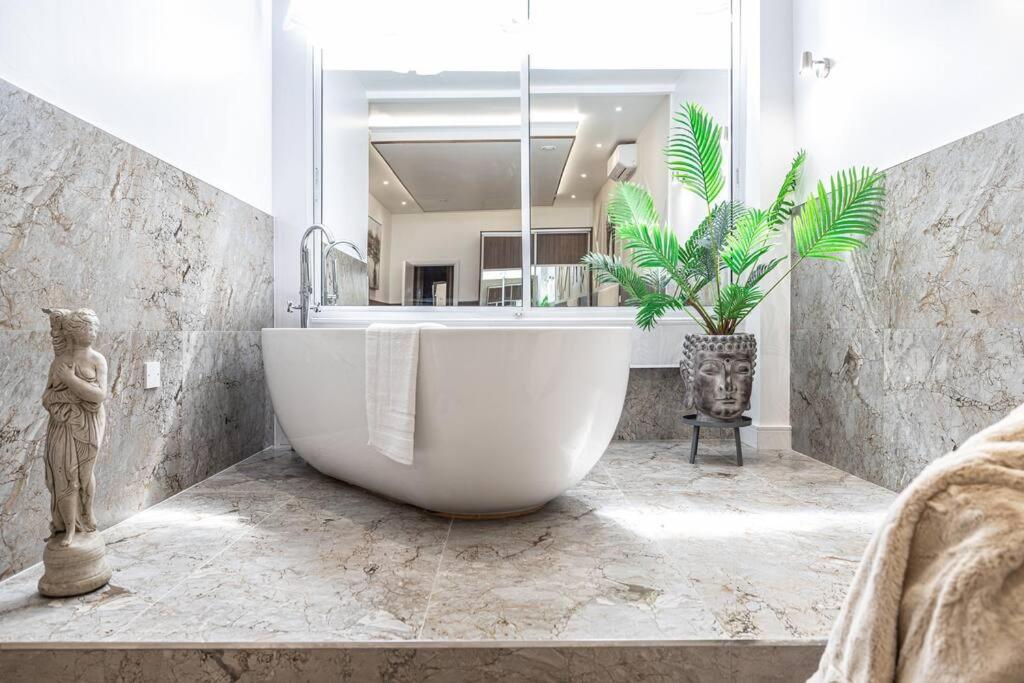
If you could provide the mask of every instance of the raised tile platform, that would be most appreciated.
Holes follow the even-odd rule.
[[[687,442],[614,442],[590,478],[534,515],[511,520],[453,521],[385,500],[318,474],[291,452],[267,450],[104,532],[114,576],[110,586],[78,599],[48,600],[35,593],[38,565],[0,584],[0,667],[15,680],[59,678],[74,661],[86,680],[115,680],[125,672],[170,666],[195,673],[180,680],[206,680],[225,675],[287,680],[324,672],[332,680],[445,680],[638,680],[802,680],[813,668],[868,538],[895,494],[794,452],[748,452],[742,469],[732,464],[731,444],[704,445],[697,465],[689,465]]]

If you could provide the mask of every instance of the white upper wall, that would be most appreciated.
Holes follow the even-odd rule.
[[[862,0],[858,2],[794,0],[794,65],[804,49],[813,51],[815,58],[828,57],[836,62],[828,78],[800,77],[795,86],[795,129],[798,144],[809,152],[804,179],[814,180],[851,165],[869,165],[884,169],[1024,112],[1024,91],[1019,67],[1024,61],[1024,4],[1016,0],[973,2],[966,0]]]
[[[271,211],[271,13],[269,0],[5,0],[0,3],[0,77],[5,80],[203,180],[264,211]]]

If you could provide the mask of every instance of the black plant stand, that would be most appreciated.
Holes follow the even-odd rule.
[[[699,417],[695,414],[683,416],[683,422],[692,426],[693,431],[689,464],[695,464],[701,427],[725,428],[734,430],[736,450],[736,466],[743,466],[743,459],[740,435],[740,428],[752,424],[751,418],[744,416],[728,421],[721,421]]]

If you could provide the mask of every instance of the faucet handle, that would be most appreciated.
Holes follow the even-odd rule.
[[[314,312],[319,313],[321,312],[321,302],[316,302],[316,303],[310,306],[310,310]]]
[[[286,310],[289,314],[300,310],[302,308],[293,302],[289,300],[287,303],[287,307]]]

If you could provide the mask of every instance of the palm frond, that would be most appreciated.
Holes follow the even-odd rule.
[[[770,223],[769,213],[758,209],[751,209],[745,211],[738,219],[733,230],[727,234],[721,249],[721,257],[728,268],[736,275],[740,275],[752,266],[774,246],[772,239],[778,232],[778,228]]]
[[[702,107],[692,102],[684,104],[673,118],[676,125],[664,151],[668,165],[675,179],[681,182],[685,187],[699,196],[709,205],[713,203],[724,187],[725,181],[722,171],[723,157],[721,142],[722,129]]]
[[[636,325],[645,330],[651,329],[657,320],[670,310],[682,310],[686,304],[682,298],[663,293],[649,293],[642,300],[636,316]]]
[[[883,174],[873,169],[863,168],[843,171],[829,178],[829,190],[819,181],[816,195],[808,199],[794,219],[794,238],[798,253],[803,258],[814,258],[830,260],[841,260],[842,254],[862,247],[865,239],[876,231],[883,207],[884,195]]]
[[[672,277],[666,270],[660,269],[646,269],[641,275],[648,288],[652,291],[665,293],[673,281]]]
[[[770,260],[768,263],[762,263],[755,266],[750,272],[747,277],[746,286],[752,286],[757,284],[768,274],[772,271],[782,262],[786,260],[785,256]]]
[[[773,226],[779,225],[789,219],[794,207],[793,196],[798,182],[801,169],[806,158],[805,150],[800,150],[795,156],[779,190],[775,200],[767,211],[769,223]]]
[[[733,283],[724,287],[714,305],[715,315],[719,322],[732,320],[734,324],[746,317],[763,298],[763,293],[758,287]]]
[[[659,226],[635,225],[621,225],[616,228],[617,234],[634,265],[646,268],[662,268],[671,272],[676,268],[675,260],[679,249],[678,240],[673,232]]]
[[[700,288],[714,280],[716,272],[722,267],[718,257],[724,242],[735,226],[735,221],[746,213],[747,209],[740,201],[717,203],[680,248],[680,259],[688,276],[694,278],[701,283]]]
[[[607,209],[607,215],[614,225],[621,226],[629,225],[655,227],[660,225],[661,218],[654,206],[653,200],[648,190],[641,186],[627,182],[617,183],[611,194]]]
[[[625,290],[631,301],[639,301],[649,293],[647,280],[640,273],[626,265],[617,257],[594,252],[590,252],[583,257],[582,262],[590,268],[599,284],[619,284]]]
[[[706,245],[708,244],[707,236],[710,229],[710,220],[705,219],[693,232],[680,247],[679,257],[683,268],[687,275],[707,282],[714,278],[712,261]]]
[[[707,248],[715,253],[719,253],[728,236],[732,233],[738,222],[742,220],[748,212],[747,208],[740,201],[725,201],[717,204],[713,207],[708,215],[702,222],[702,226],[707,225],[704,235],[704,241]]]

